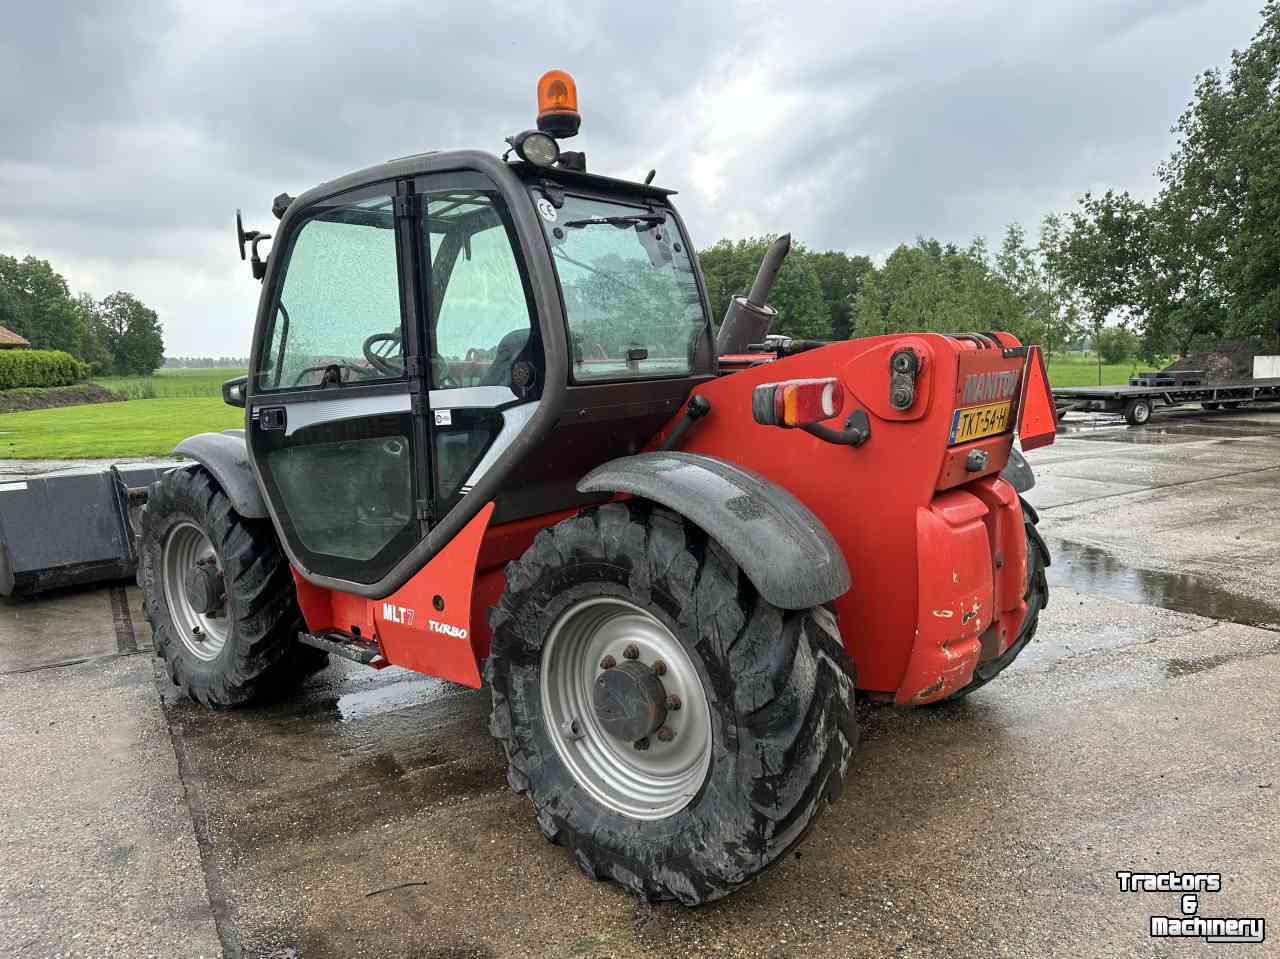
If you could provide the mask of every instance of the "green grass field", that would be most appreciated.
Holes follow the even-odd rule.
[[[1047,370],[1051,386],[1060,387],[1095,386],[1099,384],[1097,358],[1092,355],[1060,354],[1047,361]],[[1166,359],[1153,364],[1136,359],[1125,363],[1103,365],[1101,384],[1106,385],[1126,385],[1131,375],[1140,370],[1160,370],[1172,360]]]
[[[0,415],[0,458],[39,459],[109,458],[166,455],[184,438],[195,433],[244,426],[244,411],[224,405],[220,397],[191,397],[126,401],[21,412]]]
[[[220,397],[222,383],[242,374],[246,371],[228,368],[195,368],[191,369],[163,369],[150,376],[110,377],[99,377],[92,380],[107,389],[119,392],[132,399]]]
[[[152,377],[101,377],[93,382],[131,397],[129,401],[0,414],[0,458],[39,459],[117,458],[168,455],[176,444],[191,434],[243,426],[244,411],[224,405],[221,399],[221,383],[243,373],[234,369],[176,369],[159,371]]]

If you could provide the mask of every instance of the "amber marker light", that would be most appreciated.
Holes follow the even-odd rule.
[[[571,137],[578,133],[581,121],[579,112],[576,85],[572,77],[564,70],[549,70],[539,79],[537,87],[538,103],[537,129],[559,139]]]

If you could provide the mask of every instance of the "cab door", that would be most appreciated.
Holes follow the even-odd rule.
[[[433,515],[443,520],[461,502],[535,415],[543,392],[546,369],[544,349],[529,282],[509,206],[491,181],[479,174],[419,177],[414,186],[421,214],[418,235],[424,272],[422,281],[430,385],[429,389]]]
[[[299,216],[289,215],[273,252],[265,314],[260,314],[247,399],[246,438],[273,517],[293,559],[307,572],[357,584],[376,583],[426,535],[430,500],[430,452],[422,417],[413,415],[424,389],[418,357],[423,356],[415,247],[415,212],[407,181],[365,188],[316,202]]]

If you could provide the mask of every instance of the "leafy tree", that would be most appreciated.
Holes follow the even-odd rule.
[[[28,256],[20,261],[10,256],[0,255],[0,287],[5,293],[0,299],[0,323],[29,340],[34,348],[75,352],[79,339],[78,315],[65,280],[47,261]]]
[[[1100,331],[1095,342],[1095,348],[1101,361],[1110,364],[1121,363],[1133,357],[1138,350],[1138,337],[1131,331],[1121,326],[1107,326]]]
[[[98,308],[98,328],[112,357],[112,371],[118,374],[146,375],[155,371],[163,362],[163,337],[157,314],[130,293],[120,291],[104,298]]]
[[[867,276],[854,305],[855,330],[861,336],[916,330],[953,333],[998,329],[1025,336],[1026,316],[1016,292],[991,268],[985,242],[977,240],[964,252],[953,245],[944,245],[933,239],[919,238],[913,246],[901,245],[888,257],[883,267]]]
[[[852,333],[853,303],[862,288],[864,278],[875,269],[872,262],[867,256],[846,254],[842,251],[827,251],[807,255],[817,275],[830,319],[830,334],[833,339],[848,339]]]
[[[78,315],[78,346],[74,352],[77,357],[88,364],[92,373],[97,374],[107,372],[112,368],[113,359],[105,338],[104,323],[98,303],[88,293],[82,293],[74,300]]]
[[[1005,285],[1012,295],[1018,316],[1011,324],[1011,329],[1025,342],[1043,344],[1053,308],[1046,274],[1036,249],[1027,244],[1025,231],[1020,224],[1012,223],[1007,228],[1001,247],[994,258],[993,272]]]
[[[793,242],[789,254],[779,271],[768,299],[779,315],[770,331],[807,339],[831,339],[831,312],[824,297],[822,284],[810,254],[801,243]],[[765,253],[777,236],[768,235],[734,241],[723,239],[698,254],[714,319],[719,323],[733,296],[747,294]]]
[[[1042,221],[1037,251],[1041,265],[1043,289],[1046,302],[1043,320],[1044,329],[1041,344],[1049,357],[1078,339],[1083,331],[1083,315],[1077,290],[1064,272],[1060,254],[1062,243],[1062,222],[1059,216],[1051,214]]]
[[[1210,69],[1198,77],[1193,100],[1176,125],[1177,149],[1158,171],[1164,187],[1160,200],[1168,209],[1169,220],[1178,222],[1177,237],[1193,255],[1186,267],[1190,297],[1185,309],[1230,314],[1229,334],[1280,337],[1280,215],[1280,43],[1280,3],[1270,0],[1262,10],[1263,23],[1246,49],[1233,52],[1228,70]]]
[[[1109,317],[1140,330],[1144,355],[1151,356],[1171,350],[1185,356],[1195,340],[1223,336],[1269,336],[1274,344],[1280,341],[1280,207],[1280,0],[1270,0],[1263,9],[1263,24],[1246,50],[1233,52],[1230,68],[1209,70],[1197,77],[1194,98],[1173,129],[1179,140],[1171,157],[1158,168],[1162,189],[1149,205],[1112,190],[1098,197],[1086,194],[1058,239],[1057,252],[1062,271],[1079,289],[1096,339]]]

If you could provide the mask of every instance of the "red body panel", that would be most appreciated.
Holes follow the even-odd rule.
[[[479,657],[473,646],[473,592],[480,579],[476,576],[477,562],[494,505],[490,502],[425,566],[399,590],[382,600],[371,600],[345,593],[323,590],[304,582],[295,574],[301,608],[310,631],[317,632],[334,629],[363,636],[377,639],[388,664],[401,666],[474,687],[480,686]]]
[[[1016,371],[1011,397],[1016,406],[1025,358],[941,335],[921,334],[842,342],[737,372],[698,389],[712,403],[712,411],[689,432],[681,448],[730,460],[757,471],[790,491],[822,520],[841,546],[852,574],[853,588],[834,602],[844,641],[856,665],[858,687],[892,696],[897,702],[924,702],[940,698],[967,682],[979,657],[1011,643],[1024,614],[1025,544],[1017,493],[995,474],[1006,465],[1013,438],[1010,432],[948,448],[952,416],[958,405],[981,406],[989,397],[966,401],[963,393],[968,376]],[[804,432],[757,425],[750,412],[751,388],[763,382],[838,375],[848,391],[844,411],[827,423],[836,428],[854,408],[866,409],[871,421],[871,439],[859,449],[831,444]],[[903,412],[889,403],[890,354],[907,345],[922,357],[915,404]],[[976,474],[965,469],[966,455],[977,448],[988,453],[985,468]]]
[[[1024,354],[938,334],[913,334],[840,342],[779,360],[770,354],[736,357],[721,370],[725,374],[696,391],[712,402],[711,411],[686,434],[681,448],[726,459],[753,469],[792,493],[822,520],[841,547],[852,574],[853,588],[834,602],[845,644],[857,667],[857,686],[903,703],[922,703],[944,697],[970,681],[975,664],[1003,652],[1016,636],[1025,614],[1026,547],[1021,507],[1014,488],[996,475],[1007,463],[1019,405],[1027,403]],[[476,687],[480,684],[479,666],[490,646],[487,612],[504,590],[503,567],[526,550],[538,531],[574,513],[571,509],[489,528],[490,504],[396,595],[378,601],[317,589],[298,578],[299,599],[310,630],[335,629],[377,637],[389,662]],[[846,388],[845,408],[826,424],[837,429],[855,408],[868,412],[872,437],[860,448],[833,444],[800,430],[758,425],[751,415],[751,390],[761,383],[836,375]],[[1007,432],[948,446],[955,409],[1007,401],[1012,405]],[[920,358],[915,402],[904,411],[890,404],[890,355],[907,346]],[[680,419],[676,416],[646,447],[655,449]],[[976,449],[987,453],[981,469],[972,469],[968,455]],[[1008,334],[994,334],[1006,348],[1019,345]]]

